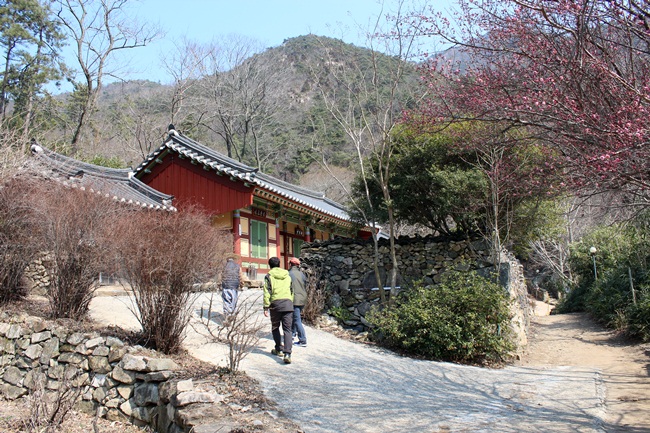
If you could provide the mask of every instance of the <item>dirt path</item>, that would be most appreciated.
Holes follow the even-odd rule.
[[[517,364],[521,366],[541,368],[556,368],[560,366],[568,366],[594,369],[599,375],[603,385],[605,413],[604,421],[610,426],[608,431],[650,432],[650,347],[639,345],[630,345],[610,331],[606,331],[588,318],[586,314],[569,314],[534,317],[526,355]]]
[[[243,362],[242,369],[260,382],[267,396],[276,401],[286,416],[300,425],[306,433],[334,433],[351,431],[366,433],[403,432],[497,432],[501,433],[650,432],[648,363],[650,359],[640,347],[621,345],[608,333],[595,326],[582,315],[560,315],[535,318],[527,355],[516,365],[501,369],[487,369],[447,363],[413,360],[370,346],[343,340],[320,330],[308,328],[308,348],[295,348],[292,365],[286,365],[269,353],[274,344],[266,332],[258,347]],[[91,312],[94,318],[107,324],[131,327],[137,324],[126,307],[129,303],[127,297],[98,297],[93,300]],[[196,358],[225,366],[226,352],[223,345],[207,342],[194,333],[186,341],[188,349]],[[242,296],[260,295],[252,290]]]

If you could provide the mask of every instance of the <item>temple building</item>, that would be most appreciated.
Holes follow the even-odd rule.
[[[337,237],[368,237],[371,233],[357,230],[343,206],[329,199],[322,193],[299,187],[270,176],[226,156],[195,141],[178,132],[170,125],[167,139],[136,168],[134,176],[150,187],[164,194],[174,197],[173,204],[181,212],[189,206],[198,206],[210,213],[215,224],[232,231],[234,239],[234,252],[240,256],[242,268],[247,270],[252,278],[260,278],[256,273],[265,274],[269,257],[278,256],[285,269],[291,257],[300,255],[301,245],[305,242],[327,240]]]

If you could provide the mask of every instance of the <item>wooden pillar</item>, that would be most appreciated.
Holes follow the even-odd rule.
[[[288,228],[287,226],[287,222],[283,220],[282,224],[282,228],[284,233],[283,239],[283,243],[285,255],[284,260],[284,265],[285,269],[288,269],[289,254],[288,254],[290,247],[288,243],[289,237],[288,239],[287,232]]]
[[[307,226],[305,226],[305,230],[304,237],[305,242],[311,242],[311,232],[309,227]]]
[[[240,213],[238,209],[233,212],[233,229],[234,249],[234,253],[241,257],[241,245],[240,241],[241,237],[241,232]]]

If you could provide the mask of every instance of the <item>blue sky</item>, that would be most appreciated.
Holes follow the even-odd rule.
[[[141,23],[157,23],[167,32],[165,36],[145,47],[127,51],[128,72],[122,70],[123,79],[146,79],[167,84],[170,79],[161,66],[161,56],[175,52],[174,43],[179,43],[183,38],[200,43],[207,43],[220,36],[236,34],[256,39],[265,47],[279,46],[286,39],[311,33],[318,35],[334,37],[356,45],[363,45],[360,29],[369,28],[369,22],[381,14],[382,6],[380,0],[142,0],[129,4],[131,15]],[[453,0],[432,0],[436,8],[442,10],[449,8]],[[390,9],[391,0],[386,0],[386,9]],[[75,65],[74,60],[68,60],[71,66]],[[415,4],[421,0],[407,0]]]

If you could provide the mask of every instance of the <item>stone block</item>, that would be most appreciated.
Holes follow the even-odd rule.
[[[166,358],[153,358],[145,357],[144,359],[146,363],[146,371],[150,372],[165,371],[173,371],[178,370],[178,366],[173,360]]]
[[[168,380],[173,377],[174,373],[170,371],[158,371],[145,374],[137,374],[136,377],[138,379],[147,382],[163,382]]]
[[[75,346],[70,344],[61,344],[59,349],[61,353],[66,352],[74,352],[75,350]]]
[[[178,381],[167,381],[169,382],[164,382],[159,385],[159,394],[160,400],[164,403],[168,403],[174,395],[178,392],[177,389]]]
[[[40,363],[44,365],[48,365],[50,361],[53,357],[57,357],[60,355],[59,346],[59,339],[56,337],[50,339],[44,343],[42,352],[39,359]]]
[[[31,344],[24,352],[24,356],[32,360],[39,359],[43,351],[43,347],[38,344]]]
[[[106,397],[106,389],[103,387],[97,387],[92,393],[93,400],[96,401],[101,404],[104,400]]]
[[[125,415],[120,409],[109,408],[106,414],[106,419],[113,422],[118,421],[116,422],[128,423],[129,421],[129,417]]]
[[[125,370],[128,370],[138,372],[143,372],[147,371],[146,368],[146,363],[143,356],[136,356],[126,353],[118,364],[118,366]]]
[[[224,396],[213,392],[185,391],[187,392],[181,392],[175,395],[171,400],[173,404],[177,407],[183,407],[191,404],[202,403],[211,403],[220,402],[224,400]]]
[[[3,354],[10,354],[12,355],[16,353],[14,342],[14,341],[4,337],[0,337],[0,353]]]
[[[90,386],[94,388],[99,388],[97,387],[105,386],[106,382],[106,377],[108,377],[104,374],[96,374],[92,379]]]
[[[168,432],[170,427],[175,419],[175,408],[170,404],[164,405],[156,407],[157,411],[154,415],[154,420],[156,421],[155,426],[156,431],[161,432]]]
[[[80,344],[84,341],[85,338],[83,334],[79,333],[74,333],[70,335],[69,335],[67,339],[67,343],[71,345],[76,346]]]
[[[62,353],[58,358],[59,363],[67,363],[77,365],[81,364],[84,359],[82,355],[78,353],[70,352],[64,352],[66,353]]]
[[[16,358],[14,363],[16,367],[23,369],[30,369],[40,364],[38,361],[34,361],[26,357],[19,357],[21,356],[17,357]]]
[[[20,387],[4,383],[0,383],[0,392],[3,396],[9,400],[15,400],[27,394],[27,389]]]
[[[134,387],[133,396],[133,401],[139,406],[155,405],[159,403],[159,398],[158,385],[151,383],[144,383]]]
[[[99,356],[108,357],[110,350],[108,347],[101,345],[102,346],[98,346],[93,349],[92,354],[94,356]]]
[[[124,400],[120,398],[115,398],[108,400],[104,405],[105,407],[109,409],[113,409],[118,408],[120,404],[124,402]]]
[[[57,380],[48,379],[46,383],[46,389],[51,390],[59,390],[61,387],[61,382],[60,382]]]
[[[90,380],[90,377],[88,373],[84,372],[82,373],[72,377],[68,378],[73,380],[72,381],[73,386],[78,387],[84,386],[88,384]],[[76,375],[79,372],[75,372]]]
[[[8,328],[4,334],[7,338],[12,339],[16,339],[20,338],[23,334],[21,327],[17,325],[13,324],[10,324]]]
[[[184,380],[178,381],[176,386],[177,392],[183,392],[192,391],[194,387],[193,380],[191,379],[186,379],[188,380]]]
[[[136,376],[135,372],[130,371],[126,371],[119,366],[115,366],[110,376],[114,380],[121,383],[127,384],[131,384],[135,382]]]
[[[118,393],[123,399],[127,400],[131,398],[133,394],[133,386],[125,385],[117,385],[116,389]]]
[[[33,333],[31,336],[31,343],[34,344],[42,342],[50,339],[52,336],[51,332],[47,331],[43,331],[45,332],[41,332]]]
[[[133,415],[133,411],[137,406],[134,401],[133,399],[129,399],[120,405],[119,408],[122,413],[128,417],[130,417]]]
[[[124,347],[124,342],[123,342],[119,339],[118,338],[109,336],[110,337],[106,337],[105,345],[106,344],[109,348],[118,347]]]
[[[89,368],[90,370],[96,373],[104,374],[108,373],[112,370],[107,357],[103,356],[91,356],[88,358]]]
[[[23,350],[23,351],[27,349],[30,346],[31,342],[29,338],[20,338],[16,340],[15,339],[17,349]]]
[[[64,327],[57,327],[53,329],[52,330],[52,334],[57,337],[61,342],[66,341],[68,334]]]
[[[226,407],[222,405],[210,404],[195,404],[181,408],[177,408],[174,419],[177,425],[187,430],[191,427],[208,423],[213,420],[216,422],[226,417]]]
[[[109,351],[108,358],[108,359],[110,363],[119,362],[127,352],[127,348],[123,346],[112,346]]]
[[[5,371],[2,377],[3,380],[8,383],[15,386],[22,386],[25,375],[23,371],[16,367],[10,365]]]
[[[105,340],[103,337],[99,337],[91,339],[90,339],[85,342],[85,345],[87,349],[92,349],[100,345],[104,344]]]
[[[154,407],[137,407],[133,409],[132,414],[133,418],[136,420],[142,421],[145,425],[151,423],[153,413],[157,409]]]

